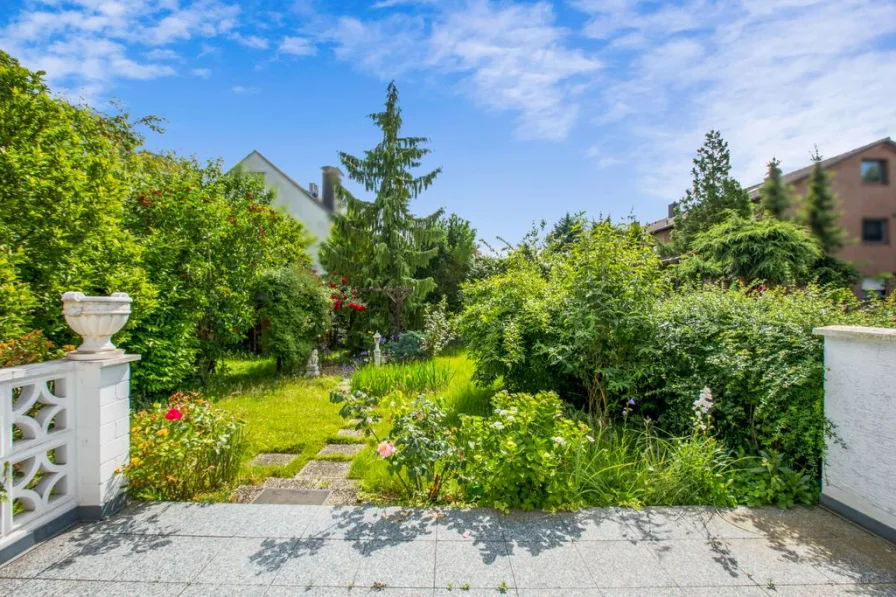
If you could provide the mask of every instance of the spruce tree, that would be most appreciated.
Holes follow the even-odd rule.
[[[839,223],[839,202],[831,187],[829,173],[822,167],[822,158],[816,149],[813,159],[814,165],[808,181],[808,188],[803,207],[803,219],[818,242],[826,256],[831,256],[844,246],[845,242],[844,231]]]
[[[695,235],[722,221],[726,215],[726,210],[732,210],[736,215],[747,216],[752,212],[748,194],[730,174],[730,155],[727,144],[717,130],[711,130],[706,135],[704,144],[698,151],[693,163],[692,173],[693,179],[691,188],[687,190],[685,196],[676,206],[675,221],[671,248],[678,254],[688,251]]]
[[[773,158],[768,164],[768,174],[759,192],[761,199],[761,204],[764,209],[773,215],[776,219],[781,220],[787,219],[787,212],[790,206],[790,191],[788,187],[784,185],[781,179],[782,172],[779,166],[780,162],[777,159]]]
[[[444,232],[437,224],[443,210],[424,217],[416,217],[410,210],[410,202],[434,183],[442,168],[417,177],[412,171],[421,166],[422,159],[431,151],[423,146],[428,142],[428,138],[401,136],[402,121],[397,89],[393,81],[388,85],[385,109],[369,116],[382,132],[382,141],[361,158],[340,151],[339,157],[349,179],[361,184],[367,192],[376,192],[372,203],[356,198],[340,184],[336,189],[337,196],[345,208],[344,213],[335,213],[331,237],[321,246],[321,261],[326,270],[346,276],[352,285],[366,288],[373,295],[369,303],[377,303],[381,311],[392,310],[392,332],[401,332],[403,313],[408,300],[421,299],[435,287],[432,277],[418,278],[418,274],[436,253],[438,242]]]

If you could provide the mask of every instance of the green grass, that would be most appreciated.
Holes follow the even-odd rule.
[[[361,391],[379,397],[384,397],[396,390],[409,394],[418,394],[442,391],[452,380],[454,373],[442,359],[425,360],[386,364],[380,367],[368,365],[356,371],[352,377],[351,386],[353,391]]]
[[[334,377],[308,379],[297,377],[274,377],[274,362],[266,359],[228,360],[226,374],[216,382],[210,397],[216,400],[218,406],[234,413],[246,422],[247,449],[241,468],[238,484],[259,484],[267,477],[292,477],[334,437],[353,443],[356,439],[337,436],[337,431],[346,426],[339,414],[339,406],[329,402],[329,393],[339,381]],[[281,467],[253,467],[249,463],[256,455],[263,452],[290,453],[298,456],[290,465]],[[217,495],[212,498],[227,501],[229,490],[226,495]]]

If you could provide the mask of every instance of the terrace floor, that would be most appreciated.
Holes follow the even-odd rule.
[[[507,516],[485,509],[457,510],[271,505],[152,503],[130,508],[105,522],[77,526],[0,568],[0,595],[77,597],[90,595],[287,597],[292,596],[458,596],[509,595],[538,596],[715,597],[896,596],[896,547],[823,510],[652,508],[642,510],[592,509],[557,515],[517,512]]]

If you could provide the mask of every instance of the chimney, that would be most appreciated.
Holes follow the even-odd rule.
[[[317,184],[313,182],[312,182],[310,183],[309,184],[309,191],[312,196],[317,199],[319,198],[319,188]]]
[[[323,206],[327,211],[331,213],[335,211],[335,187],[340,184],[343,174],[338,168],[331,166],[325,166],[320,169],[322,169],[322,183],[321,187],[322,191],[321,196]]]
[[[678,202],[673,202],[668,205],[668,216],[669,218],[673,218],[675,216],[675,212],[678,206]]]

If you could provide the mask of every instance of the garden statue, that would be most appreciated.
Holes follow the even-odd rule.
[[[381,335],[377,331],[373,337],[375,344],[373,353],[374,357],[374,362],[377,367],[381,366],[382,360],[382,356],[380,348],[381,339]]]
[[[314,349],[311,354],[307,363],[305,373],[306,377],[317,377],[321,375],[321,372],[319,364],[319,359],[318,350]]]

